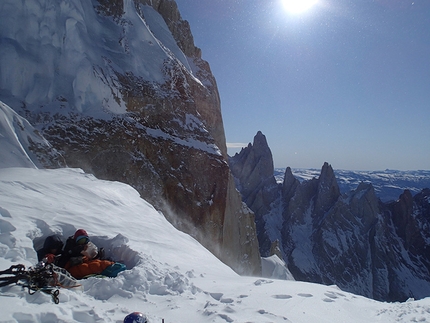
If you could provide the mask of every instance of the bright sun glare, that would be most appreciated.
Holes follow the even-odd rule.
[[[282,0],[282,3],[285,9],[288,13],[295,14],[303,13],[315,5],[318,1],[319,0]]]

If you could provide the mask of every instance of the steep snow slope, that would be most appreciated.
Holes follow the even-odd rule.
[[[58,114],[58,105],[63,105],[63,113],[69,109],[74,110],[82,114],[100,118],[107,117],[110,113],[121,114],[126,112],[126,104],[121,96],[118,75],[131,72],[137,77],[141,77],[148,83],[163,84],[169,76],[163,72],[162,67],[172,61],[178,61],[191,73],[191,69],[184,55],[177,45],[159,14],[151,6],[141,6],[147,20],[146,22],[138,15],[132,0],[124,0],[124,14],[120,25],[109,19],[103,19],[95,13],[98,1],[62,0],[59,5],[48,1],[34,2],[5,0],[0,3],[0,36],[2,43],[0,50],[0,86],[2,98],[19,98],[29,107],[40,106],[47,110],[55,109]]]
[[[11,167],[30,167],[34,168],[54,166],[64,166],[65,164],[62,158],[44,137],[25,119],[20,116],[8,106],[0,101],[0,145],[1,151],[0,168]]]

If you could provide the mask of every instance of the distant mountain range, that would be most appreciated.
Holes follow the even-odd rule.
[[[425,188],[430,188],[430,170],[424,170],[402,171],[397,170],[369,171],[362,171],[340,170],[333,170],[342,194],[356,189],[361,182],[373,184],[376,195],[384,202],[394,201],[398,199],[401,194],[406,190],[410,190],[413,196]],[[293,168],[292,173],[300,182],[311,179],[320,175],[321,169],[307,169]],[[283,181],[286,168],[275,168],[274,175],[278,183],[282,183]]]
[[[265,136],[259,131],[251,144],[229,159],[230,167],[243,200],[254,213],[261,256],[269,256],[275,254],[284,260],[290,272],[296,280],[335,285],[346,291],[383,301],[404,301],[410,298],[424,298],[430,296],[430,208],[430,171],[401,172],[388,170],[380,172],[335,171],[327,161],[320,170],[290,169],[274,169],[272,155]]]

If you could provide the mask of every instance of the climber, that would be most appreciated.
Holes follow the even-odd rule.
[[[68,270],[73,277],[80,279],[95,275],[114,277],[121,271],[125,270],[127,268],[122,264],[116,263],[110,260],[102,259],[104,254],[103,249],[99,251],[96,245],[91,242],[86,231],[82,229],[78,229],[74,235],[68,238],[59,262],[59,266],[63,267]]]
[[[37,251],[37,255],[38,259],[39,262],[46,258],[46,262],[48,263],[52,263],[57,264],[59,260],[60,257],[59,257],[62,252],[63,246],[64,245],[61,239],[58,235],[54,234],[54,235],[49,236],[45,239],[43,247]]]

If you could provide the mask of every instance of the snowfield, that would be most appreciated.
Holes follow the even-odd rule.
[[[0,270],[6,269],[14,264],[35,265],[37,261],[35,245],[40,245],[45,237],[53,233],[60,234],[65,239],[80,227],[86,229],[95,244],[107,250],[107,255],[126,264],[129,269],[114,278],[91,278],[81,281],[81,289],[60,289],[60,304],[54,304],[50,296],[39,292],[31,296],[19,286],[0,287],[0,322],[121,322],[129,312],[138,311],[145,313],[151,322],[179,323],[226,322],[324,322],[430,322],[430,299],[400,303],[383,303],[341,291],[336,287],[270,278],[239,276],[221,262],[191,237],[177,230],[157,211],[140,197],[134,189],[122,183],[99,180],[79,169],[44,170],[31,168],[2,168],[0,172]],[[276,264],[271,258],[268,263]]]

